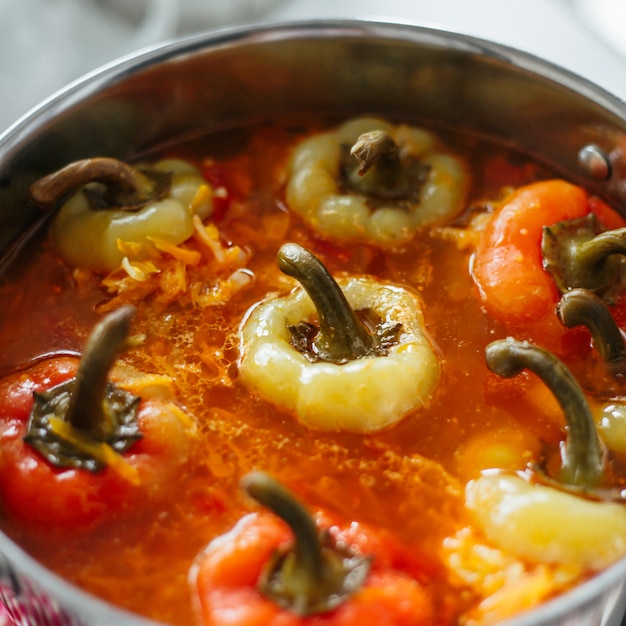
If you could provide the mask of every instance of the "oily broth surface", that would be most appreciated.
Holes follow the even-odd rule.
[[[82,537],[69,533],[53,540],[26,531],[9,519],[2,519],[2,528],[50,568],[98,596],[151,618],[182,625],[194,623],[186,576],[192,559],[213,537],[227,530],[252,507],[238,492],[240,476],[255,468],[270,472],[300,494],[312,508],[324,506],[343,516],[392,530],[406,545],[434,558],[442,539],[468,523],[462,505],[462,487],[475,469],[464,453],[474,441],[488,443],[517,437],[530,452],[542,440],[559,441],[559,425],[547,426],[538,407],[493,396],[493,382],[484,365],[484,345],[505,334],[483,314],[469,275],[469,254],[442,232],[424,232],[402,250],[386,253],[362,245],[340,246],[323,241],[286,210],[282,193],[286,160],[296,139],[324,124],[295,127],[273,124],[170,147],[163,156],[180,156],[200,164],[208,157],[214,159],[236,191],[228,211],[215,220],[224,237],[253,252],[246,266],[255,274],[255,283],[223,306],[196,308],[178,302],[164,309],[154,308],[150,299],[139,303],[133,331],[147,335],[143,348],[124,356],[124,362],[143,372],[168,374],[173,380],[177,398],[198,421],[200,431],[193,459],[168,502],[150,510],[134,511]],[[423,297],[426,326],[443,361],[443,379],[429,406],[415,412],[387,431],[369,436],[317,433],[299,425],[291,415],[251,396],[237,380],[238,327],[249,308],[269,295],[287,293],[294,284],[276,269],[276,252],[283,241],[295,241],[316,253],[334,275],[368,275],[412,288]],[[20,259],[15,274],[0,287],[4,308],[0,313],[2,374],[53,351],[79,351],[96,318],[92,308],[106,297],[94,276],[78,283],[54,256],[43,237]],[[473,208],[483,207],[485,201],[501,198],[503,188],[521,185],[551,175],[536,165],[495,146],[460,136],[447,135],[444,140],[471,164],[473,180],[467,212],[457,223],[465,224]],[[456,596],[440,579],[440,597]],[[473,598],[463,596],[455,610],[460,612]]]

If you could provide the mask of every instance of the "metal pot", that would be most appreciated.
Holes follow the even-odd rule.
[[[0,137],[0,271],[8,266],[39,220],[38,209],[26,201],[26,191],[31,181],[76,159],[105,155],[126,159],[148,149],[197,134],[295,114],[347,115],[369,113],[425,122],[491,138],[527,153],[569,179],[584,185],[626,213],[626,104],[581,78],[533,57],[500,45],[456,34],[419,27],[355,21],[297,23],[230,30],[196,36],[140,52],[85,77],[41,104]],[[155,623],[114,608],[57,578],[0,532],[0,551],[4,556],[5,600],[13,607],[22,599],[22,611],[49,611],[57,621],[28,621],[23,623],[72,623],[94,626],[116,623],[137,626]],[[512,625],[619,624],[626,605],[626,558],[574,590],[508,623]]]

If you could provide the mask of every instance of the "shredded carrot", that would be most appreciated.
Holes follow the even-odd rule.
[[[106,443],[93,440],[73,427],[72,425],[60,418],[52,416],[49,419],[50,428],[52,432],[69,443],[88,454],[105,465],[110,468],[126,480],[135,485],[141,484],[140,478],[137,469],[133,466],[110,446]]]
[[[147,237],[149,240],[154,243],[156,249],[169,255],[187,265],[195,266],[200,262],[201,256],[199,252],[183,248],[165,240],[158,238]]]
[[[225,263],[225,254],[219,240],[219,230],[212,224],[204,225],[200,219],[199,216],[195,215],[193,221],[195,229],[194,233],[196,241],[204,245],[212,254],[217,262],[221,264]]]
[[[142,282],[147,280],[150,274],[157,273],[159,270],[155,267],[153,263],[147,262],[135,262],[133,265],[126,256],[122,261],[122,268],[125,270],[129,277],[136,281]]]
[[[547,566],[539,566],[531,572],[523,572],[508,584],[483,600],[470,615],[466,625],[470,626],[475,623],[480,624],[497,624],[518,614],[522,611],[531,609],[539,604],[553,593],[555,588],[554,577]]]
[[[195,430],[196,426],[195,422],[190,415],[185,412],[181,407],[176,404],[172,403],[168,403],[167,408],[173,416],[174,416],[186,427],[191,430]]]
[[[223,386],[232,387],[233,383],[228,370],[228,361],[224,356],[223,350],[221,346],[209,345],[203,342],[199,346],[199,357],[203,365],[203,375],[206,379],[219,382]]]
[[[189,209],[192,214],[197,215],[198,211],[210,201],[213,195],[211,188],[205,184],[201,184],[198,188],[195,195],[190,204]]]
[[[143,374],[138,377],[132,377],[122,383],[123,388],[136,396],[140,396],[143,398],[161,398],[171,396],[173,387],[173,381],[171,377],[159,374]]]
[[[469,587],[477,596],[485,599],[469,608],[459,622],[466,626],[474,626],[498,623],[523,611],[533,608],[560,590],[565,588],[580,575],[579,568],[553,565],[525,563],[502,551],[485,543],[483,539],[467,527],[461,529],[454,535],[445,539],[443,546],[443,558],[449,570],[451,582],[461,587]]]
[[[240,246],[227,244],[216,225],[212,223],[204,224],[197,214],[194,218],[194,233],[185,243],[176,245],[159,238],[149,238],[148,242],[139,243],[118,241],[118,247],[125,255],[120,267],[102,279],[100,284],[112,295],[112,299],[97,305],[98,312],[105,313],[127,303],[136,303],[153,295],[155,304],[165,307],[186,297],[193,305],[201,308],[225,304],[236,294],[251,285],[255,276],[246,266],[250,256],[248,251]]]
[[[118,238],[116,242],[117,248],[125,255],[131,258],[139,258],[145,251],[146,247],[145,243],[140,242],[126,241]]]

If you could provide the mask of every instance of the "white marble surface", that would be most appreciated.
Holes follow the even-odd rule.
[[[87,0],[0,0],[0,132],[49,95],[85,73],[142,47],[176,37],[209,29],[250,23],[323,18],[364,18],[407,22],[447,29],[503,43],[542,57],[594,82],[626,101],[626,37],[624,33],[626,0],[436,0],[257,0]]]

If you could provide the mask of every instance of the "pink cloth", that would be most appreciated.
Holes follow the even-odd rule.
[[[0,584],[0,626],[73,626],[74,622],[70,619],[57,607],[55,603],[44,595],[33,590],[30,586],[23,588],[19,598],[16,594],[12,586],[5,584]]]

